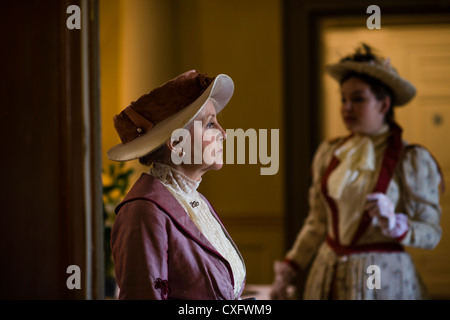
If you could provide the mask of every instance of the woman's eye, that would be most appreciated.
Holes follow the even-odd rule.
[[[354,102],[363,102],[364,100],[364,98],[362,97],[355,97],[351,100]]]

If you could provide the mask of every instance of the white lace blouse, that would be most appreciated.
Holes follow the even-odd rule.
[[[149,172],[150,175],[159,180],[178,201],[201,232],[221,255],[230,263],[232,269],[234,280],[234,293],[236,297],[241,290],[246,273],[244,264],[239,254],[224,232],[221,226],[211,212],[208,205],[202,198],[197,191],[197,189],[201,181],[196,181],[186,176],[182,173],[171,166],[155,162]]]

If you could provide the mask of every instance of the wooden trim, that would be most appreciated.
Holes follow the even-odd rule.
[[[90,21],[90,41],[91,45],[90,50],[90,67],[91,99],[90,103],[91,107],[91,131],[92,135],[91,150],[92,157],[91,160],[92,178],[91,182],[92,186],[93,208],[93,233],[94,244],[93,260],[95,268],[94,289],[94,299],[104,299],[104,253],[103,249],[104,243],[104,224],[103,209],[102,205],[103,201],[102,176],[102,159],[101,130],[100,85],[100,63],[99,16],[99,0],[90,0],[91,10],[90,10],[92,18]]]
[[[83,133],[83,128],[81,110],[82,97],[81,78],[81,32],[75,29],[70,31],[66,26],[67,14],[60,14],[60,46],[61,63],[59,73],[61,78],[60,83],[60,131],[59,129],[61,147],[60,160],[61,210],[61,222],[60,226],[61,252],[65,252],[61,264],[61,269],[70,265],[77,265],[81,268],[82,290],[68,290],[65,285],[68,275],[63,273],[60,280],[61,286],[60,296],[66,299],[85,299],[85,267],[86,263],[84,251],[85,246],[84,197],[82,177],[83,169],[82,155],[83,151],[82,139]],[[69,5],[80,5],[80,1],[72,1],[66,0],[60,2],[59,12],[65,12]]]
[[[88,20],[87,24],[88,32],[88,70],[89,94],[89,124],[84,124],[90,127],[89,145],[89,152],[90,180],[86,183],[90,183],[91,211],[91,231],[92,249],[90,253],[90,260],[92,272],[91,287],[91,296],[88,298],[97,299],[104,299],[104,222],[102,202],[103,202],[102,180],[101,176],[102,170],[101,123],[100,102],[100,72],[99,47],[100,43],[99,36],[99,0],[87,0],[88,12]]]
[[[317,60],[314,53],[317,46],[317,30],[314,26],[310,1],[285,0],[283,4],[284,52],[284,87],[285,115],[284,120],[286,153],[284,157],[285,173],[285,240],[285,250],[289,249],[292,245],[307,213],[308,203],[308,191],[311,180],[311,160],[318,144],[319,128],[319,123],[317,108],[317,77]]]

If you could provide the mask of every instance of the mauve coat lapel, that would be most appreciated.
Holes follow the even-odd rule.
[[[188,215],[185,210],[161,182],[150,175],[145,173],[143,173],[128,193],[122,202],[115,209],[116,214],[118,213],[121,206],[130,201],[135,200],[147,200],[153,202],[171,218],[175,224],[179,226],[187,235],[204,248],[214,253],[221,258],[224,259],[201,232]],[[218,218],[219,223],[222,224]]]

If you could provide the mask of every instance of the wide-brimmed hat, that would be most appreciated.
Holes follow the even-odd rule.
[[[114,126],[122,142],[108,150],[107,156],[110,160],[119,161],[126,161],[136,159],[148,154],[155,150],[167,141],[175,130],[186,127],[204,107],[209,98],[214,99],[216,103],[214,104],[217,114],[223,109],[232,97],[234,90],[234,83],[228,75],[220,74],[215,77],[210,77],[206,74],[191,70],[180,75],[142,96],[114,117]]]
[[[326,66],[325,69],[330,75],[340,83],[350,72],[365,74],[377,79],[391,89],[394,95],[394,106],[401,106],[407,104],[416,95],[416,88],[407,80],[401,77],[396,69],[391,65],[389,57],[386,59],[376,56],[370,52],[371,50],[369,46],[363,44],[363,48],[366,52],[362,54],[361,49],[357,50],[355,54],[344,58],[338,63]]]

